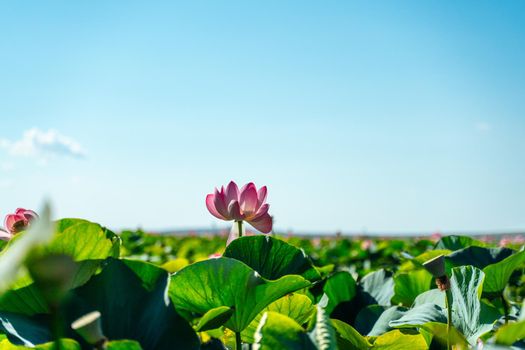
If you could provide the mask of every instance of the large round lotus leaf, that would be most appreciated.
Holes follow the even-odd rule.
[[[442,291],[436,288],[437,289],[432,289],[420,294],[416,297],[412,306],[415,307],[426,303],[430,303],[435,304],[443,308],[446,308],[445,294],[446,293]]]
[[[393,306],[384,311],[380,315],[371,326],[371,328],[367,335],[372,336],[378,336],[392,330],[393,327],[390,326],[390,322],[398,319],[402,317],[406,313],[408,309],[406,307],[398,306]]]
[[[111,341],[107,343],[106,348],[108,350],[142,350],[142,348],[138,342],[129,340],[118,340],[116,341]]]
[[[100,311],[102,315],[102,326],[104,334],[111,340],[125,339],[136,340],[145,349],[199,349],[199,339],[189,324],[179,315],[166,297],[169,273],[154,265],[139,261],[110,259],[101,273],[92,277],[89,282],[73,291],[73,296],[67,306],[67,324],[81,316],[94,310]],[[72,337],[79,337],[71,331],[68,335]]]
[[[505,345],[509,346],[516,342],[520,340],[525,339],[525,320],[506,324],[499,328],[495,334],[495,340],[497,344]]]
[[[256,236],[247,236],[239,238],[231,242],[226,249],[223,256],[236,259],[241,261],[259,273],[262,277],[272,280],[291,274],[301,275],[305,278],[312,281],[318,280],[322,277],[312,264],[310,260],[303,251],[279,239],[266,235],[258,235]]]
[[[324,292],[328,298],[328,304],[326,307],[326,311],[330,314],[339,304],[343,302],[347,302],[353,299],[356,294],[356,283],[352,276],[349,272],[343,271],[339,271],[329,277],[326,281],[323,288]]]
[[[404,350],[408,349],[413,350],[427,350],[428,346],[425,339],[422,334],[418,333],[417,331],[405,330],[394,330],[377,337],[373,344],[373,350]]]
[[[424,318],[420,318],[419,321],[415,319],[411,321],[407,319],[405,323],[399,321],[399,328],[417,328],[425,331],[431,334],[436,341],[444,346],[446,346],[449,340],[447,324],[442,322],[424,322],[423,324]],[[450,344],[455,346],[459,349],[469,349],[468,343],[464,336],[454,327],[450,327]]]
[[[391,300],[392,304],[400,304],[406,306],[411,306],[418,295],[429,290],[433,281],[432,275],[427,270],[416,270],[394,276],[394,291],[395,293]]]
[[[467,236],[449,235],[451,236],[446,236],[441,238],[435,245],[435,249],[446,249],[454,251],[458,250],[472,246],[476,246],[483,247],[487,245],[480,241]]]
[[[353,325],[357,331],[361,334],[367,335],[372,329],[381,315],[382,315],[385,310],[385,307],[378,305],[368,305],[360,310],[356,317]]]
[[[242,337],[243,341],[250,343],[254,342],[253,336],[264,313],[268,311],[275,312],[286,316],[294,320],[300,325],[305,324],[310,318],[314,312],[315,308],[310,299],[304,294],[293,293],[284,296],[270,304],[260,312],[250,324],[242,333]]]
[[[37,350],[54,350],[58,349],[63,350],[81,350],[80,344],[74,340],[70,339],[62,339],[58,342],[50,342],[29,347],[30,346],[19,345],[15,345],[11,343],[6,339],[0,341],[0,349],[5,350],[26,350],[30,348]],[[117,350],[115,349],[107,349],[110,350]]]
[[[337,340],[336,333],[328,314],[320,304],[318,304],[316,310],[315,320],[315,324],[313,328],[309,333],[310,338],[317,349],[328,350],[337,350]]]
[[[348,350],[363,350],[370,349],[372,346],[365,337],[362,336],[359,332],[349,325],[342,321],[335,319],[330,320],[336,332],[338,348]]]
[[[451,253],[451,251],[446,249],[439,249],[437,250],[430,250],[423,253],[415,257],[412,257],[403,263],[399,269],[399,272],[408,272],[413,270],[420,269],[424,268],[423,263],[436,257],[440,255],[447,255]]]
[[[196,331],[200,332],[210,330],[216,329],[220,327],[230,318],[233,313],[233,309],[225,306],[221,306],[210,310],[200,318],[198,323],[195,327]]]
[[[102,260],[108,257],[118,257],[119,247],[119,240],[115,234],[99,225],[85,220],[75,219],[63,219],[56,222],[54,238],[42,250],[39,254],[64,254],[70,256],[77,264],[77,268],[69,288],[74,288],[83,284],[96,272]],[[25,270],[13,284],[9,290],[3,294],[0,300],[0,311],[8,311],[30,315],[49,312],[47,306],[40,292],[27,272]]]
[[[309,286],[310,282],[297,275],[288,275],[272,281],[263,278],[255,271],[239,260],[224,258],[210,259],[187,266],[172,276],[170,286],[169,295],[177,309],[196,314],[203,315],[210,310],[222,306],[230,307],[235,310],[230,319],[224,325],[237,333],[245,329],[256,316],[269,304],[287,294]]]
[[[488,248],[473,246],[453,252],[445,258],[449,264],[455,267],[460,266],[471,265],[480,269],[482,269],[489,265],[499,262],[513,254],[514,250],[507,248]]]
[[[113,257],[117,258],[119,255],[120,239],[111,231],[95,223],[80,219],[63,219],[56,222],[56,232],[53,240],[47,248],[51,253],[65,254],[70,256],[76,261],[100,259],[104,259],[108,257]]]
[[[28,315],[48,313],[48,306],[42,294],[27,272],[24,272],[11,287],[11,289],[5,292],[0,298],[0,310],[10,312]],[[101,260],[87,260],[76,262],[75,274],[69,286],[70,289],[81,285],[87,281],[97,270],[101,264]]]
[[[391,299],[394,294],[394,281],[392,277],[392,273],[383,269],[381,269],[370,273],[363,277],[359,284],[360,290],[357,292],[363,295],[363,299],[367,301],[366,305],[376,304],[386,306],[391,306]]]
[[[14,313],[6,312],[0,312],[0,332],[6,334],[11,344],[33,347],[38,344],[45,344],[53,340],[50,330],[50,326],[51,324],[49,315],[41,315],[30,317]]]
[[[413,327],[430,322],[447,323],[447,318],[443,309],[439,306],[435,304],[428,303],[418,306],[406,311],[399,319],[393,320],[389,322],[389,326],[393,328],[402,328]]]
[[[525,250],[515,253],[496,263],[487,266],[482,270],[485,274],[485,280],[483,286],[483,292],[490,293],[498,293],[504,290],[511,276],[514,271],[525,263]]]
[[[318,350],[318,348],[313,344],[308,335],[303,328],[292,319],[284,315],[271,311],[269,312],[265,312],[258,326],[255,336],[255,348],[259,350]]]
[[[479,269],[472,266],[462,266],[452,269],[451,286],[452,322],[455,327],[464,334],[470,344],[474,345],[479,337],[492,330],[494,322],[500,317],[492,308],[490,308],[480,300],[483,286],[483,281],[486,275]]]

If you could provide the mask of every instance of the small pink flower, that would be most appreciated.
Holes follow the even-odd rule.
[[[368,239],[361,241],[361,250],[370,250],[371,248],[374,244],[372,240]]]
[[[442,238],[442,234],[438,231],[433,233],[432,233],[430,237],[432,239],[430,240],[436,241],[440,240]]]
[[[251,182],[242,187],[240,192],[236,183],[231,181],[225,189],[223,185],[220,190],[216,189],[213,194],[208,194],[206,198],[206,205],[210,213],[219,219],[229,221],[233,220],[238,221],[246,221],[256,229],[264,233],[269,233],[272,229],[272,218],[268,213],[269,205],[265,203],[268,189],[264,186],[257,190],[256,186]]]
[[[506,236],[504,236],[504,237],[500,239],[499,244],[500,247],[505,247],[513,243],[513,241],[512,237]]]
[[[21,208],[17,208],[14,214],[8,214],[5,218],[4,224],[6,231],[5,233],[10,235],[9,239],[4,233],[3,235],[0,231],[0,239],[8,240],[17,233],[26,229],[31,225],[32,221],[38,218],[38,215],[34,211]]]

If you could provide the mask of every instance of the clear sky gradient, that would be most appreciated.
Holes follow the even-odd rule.
[[[38,208],[45,197],[52,199],[57,217],[82,217],[115,228],[142,226],[148,229],[207,227],[223,224],[206,212],[205,194],[230,180],[268,185],[270,209],[278,229],[309,232],[342,230],[348,232],[449,232],[525,230],[525,3],[521,1],[159,1],[13,1],[0,3],[0,216],[20,207]]]

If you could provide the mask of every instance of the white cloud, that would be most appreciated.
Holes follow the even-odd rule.
[[[489,123],[485,122],[479,122],[475,124],[475,126],[476,130],[480,132],[489,132],[492,128],[492,127]]]
[[[0,148],[6,149],[10,155],[15,156],[36,157],[41,161],[46,162],[48,157],[56,155],[67,156],[75,158],[81,158],[85,157],[85,153],[80,144],[70,137],[65,136],[54,130],[43,131],[37,128],[32,128],[24,132],[22,138],[18,140],[12,141],[5,139],[0,139]]]

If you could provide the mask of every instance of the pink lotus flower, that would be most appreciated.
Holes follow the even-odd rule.
[[[213,194],[208,194],[206,198],[206,205],[210,213],[219,219],[229,221],[233,220],[237,222],[246,221],[256,229],[264,233],[269,233],[272,229],[273,219],[268,213],[269,205],[265,203],[268,189],[264,186],[257,190],[256,186],[251,182],[242,187],[240,192],[236,183],[231,181],[226,188],[226,190],[223,185],[220,190],[216,189]]]
[[[5,218],[4,224],[6,231],[0,232],[0,239],[7,240],[11,238],[17,233],[21,231],[25,230],[31,225],[32,221],[38,218],[38,215],[34,211],[21,208],[17,208],[14,214],[8,214]]]

